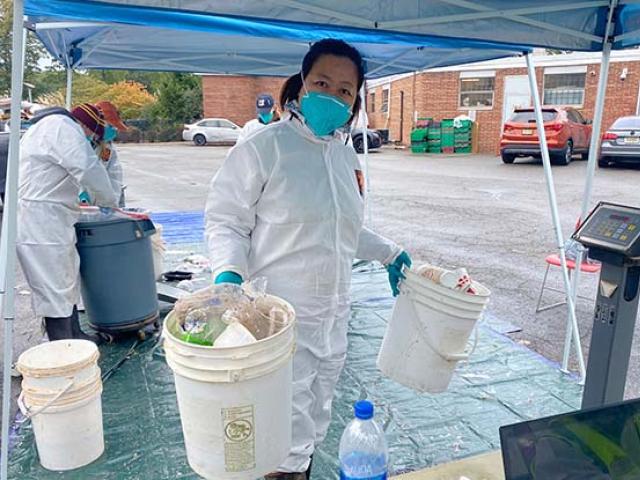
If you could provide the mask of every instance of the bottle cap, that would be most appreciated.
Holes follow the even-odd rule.
[[[369,401],[365,400],[362,400],[355,403],[354,408],[355,415],[357,419],[367,420],[372,418],[374,414],[374,408],[373,404]]]

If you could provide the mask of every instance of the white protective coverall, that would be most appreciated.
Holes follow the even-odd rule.
[[[363,227],[363,200],[354,171],[361,169],[353,148],[345,146],[339,136],[318,138],[297,118],[287,115],[282,120],[267,127],[233,148],[212,181],[205,214],[206,228],[214,275],[224,271],[234,271],[246,279],[266,276],[268,292],[288,300],[296,310],[298,342],[294,359],[293,446],[289,456],[279,470],[285,472],[304,472],[315,446],[324,439],[330,422],[332,400],[336,384],[344,364],[347,348],[347,324],[350,313],[349,289],[354,258],[379,261],[386,265],[394,260],[401,250],[397,245]]]
[[[52,115],[44,118],[28,129],[21,141],[21,155],[19,172],[17,254],[31,290],[34,309],[37,316],[54,317],[67,317],[72,314],[73,306],[79,302],[79,258],[76,248],[76,238],[74,226],[79,217],[78,196],[81,190],[87,190],[100,206],[116,207],[117,200],[107,173],[85,136],[83,129],[71,118],[61,115]]]
[[[106,146],[109,150],[110,153],[108,159],[105,161],[102,156],[102,148],[98,147],[96,154],[103,160],[103,165],[106,169],[113,189],[119,200],[121,196],[124,183],[124,179],[122,166],[119,161],[117,152],[112,143],[110,141]]]
[[[247,122],[241,130],[238,138],[236,143],[246,140],[251,134],[262,129],[268,125],[262,123],[258,118],[251,120]]]

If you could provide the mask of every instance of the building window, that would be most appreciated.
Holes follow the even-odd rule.
[[[584,101],[585,81],[585,73],[545,73],[544,78],[544,99],[543,103],[546,105],[565,105],[582,106]]]
[[[495,76],[461,76],[460,81],[460,94],[459,105],[461,108],[476,109],[491,108],[493,104]]]
[[[369,108],[369,112],[374,113],[375,111],[375,93],[371,93],[370,95]]]
[[[382,93],[382,97],[381,112],[386,113],[388,113],[389,95],[389,89],[383,89]]]

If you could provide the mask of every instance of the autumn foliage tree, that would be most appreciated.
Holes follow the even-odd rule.
[[[132,81],[120,81],[116,83],[109,84],[88,75],[75,74],[72,92],[73,104],[86,103],[95,103],[102,100],[107,100],[116,105],[124,119],[139,118],[146,109],[156,101],[155,97],[146,90],[145,86],[140,83]],[[41,96],[37,102],[49,105],[64,105],[66,92],[64,88],[51,94]]]

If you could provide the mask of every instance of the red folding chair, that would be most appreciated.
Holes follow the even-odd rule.
[[[562,293],[566,293],[564,289],[560,289],[546,285],[549,272],[551,266],[561,267],[560,255],[556,254],[550,254],[545,259],[547,265],[536,308],[536,313],[544,311],[566,304],[566,300],[541,307],[544,291],[549,290]],[[596,274],[600,272],[601,267],[601,263],[592,263],[582,262],[580,266],[580,272],[591,274]],[[575,269],[576,265],[575,261],[567,259],[567,264],[568,272],[570,277],[573,270]],[[582,299],[591,300],[591,298],[583,296],[577,296]]]

